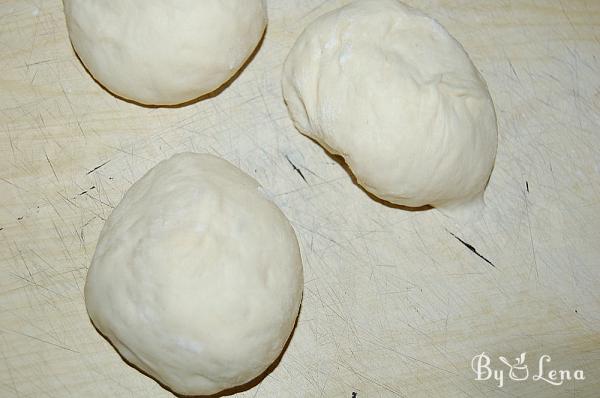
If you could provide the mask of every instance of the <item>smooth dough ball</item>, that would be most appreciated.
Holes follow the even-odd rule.
[[[124,358],[177,393],[187,395],[211,394],[246,383],[264,372],[280,354],[293,329],[300,305],[303,287],[302,263],[298,243],[292,227],[281,211],[264,196],[257,182],[229,163],[213,156],[186,153],[162,162],[131,187],[107,221],[101,234],[85,285],[85,301],[90,318],[101,333],[110,340]]]
[[[412,207],[431,205],[438,207],[450,207],[481,198],[494,164],[497,147],[497,123],[493,104],[486,84],[462,47],[438,22],[396,0],[361,0],[324,15],[308,26],[298,39],[285,63],[283,82],[283,93],[292,118],[299,130],[317,141],[332,153],[342,155],[360,184],[369,192],[389,202]]]
[[[84,64],[97,81],[118,96],[144,104],[153,105],[173,105],[192,100],[217,89],[231,78],[250,56],[262,37],[267,22],[266,7],[262,0],[63,0],[67,24],[72,44]]]

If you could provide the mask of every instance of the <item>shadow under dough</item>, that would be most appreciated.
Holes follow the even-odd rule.
[[[255,58],[262,47],[267,33],[268,27],[267,25],[257,45],[253,51],[236,73],[225,82],[214,90],[197,98],[179,104],[171,105],[154,105],[144,104],[131,99],[126,98],[114,93],[97,80],[89,70],[71,43],[71,46],[76,57],[83,67],[86,72],[102,89],[113,97],[125,102],[149,109],[166,108],[176,109],[186,107],[208,99],[214,98],[219,95],[229,87],[244,71]]]
[[[331,153],[324,148],[320,143],[311,137],[305,136],[319,146],[324,153],[343,168],[350,177],[353,183],[357,187],[372,200],[382,205],[390,208],[413,212],[422,212],[431,210],[434,208],[429,205],[418,207],[412,207],[396,204],[385,200],[376,196],[367,190],[359,183],[357,178],[341,155]]]

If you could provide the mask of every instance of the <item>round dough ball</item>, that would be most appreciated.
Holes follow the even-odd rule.
[[[301,34],[284,64],[283,93],[292,118],[300,131],[316,140],[332,153],[342,155],[360,184],[368,191],[389,202],[414,207],[428,205],[451,207],[476,198],[481,198],[494,164],[497,147],[497,123],[493,104],[486,84],[459,43],[438,22],[396,0],[361,0],[320,17]]]
[[[233,76],[250,56],[262,37],[267,22],[266,7],[262,0],[63,0],[67,24],[72,44],[84,64],[97,81],[118,96],[147,105],[172,105],[184,103],[216,90]]]
[[[264,372],[280,354],[293,329],[301,301],[303,285],[302,263],[298,243],[292,227],[281,211],[263,195],[257,182],[227,162],[213,156],[188,153],[177,155],[155,167],[131,187],[105,224],[86,280],[85,301],[90,318],[101,333],[109,339],[124,358],[177,393],[187,395],[211,394],[246,383]]]

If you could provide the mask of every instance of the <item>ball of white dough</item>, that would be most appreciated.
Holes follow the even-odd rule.
[[[105,224],[86,280],[85,301],[89,315],[96,327],[110,340],[125,359],[178,393],[188,395],[211,394],[246,383],[264,372],[280,354],[294,326],[301,300],[303,285],[302,261],[295,234],[289,222],[279,209],[263,195],[257,182],[229,163],[213,156],[188,153],[177,155],[155,167],[131,187]]]
[[[118,96],[144,104],[153,105],[174,105],[198,98],[217,89],[231,78],[250,56],[262,37],[267,22],[266,7],[263,0],[63,0],[67,24],[72,44],[84,64],[97,81]]]
[[[406,206],[454,206],[460,203],[481,198],[494,164],[497,147],[497,123],[493,104],[486,84],[460,44],[436,21],[396,0],[361,0],[322,16],[308,26],[298,39],[285,63],[283,82],[283,93],[293,120],[300,131],[316,140],[332,153],[342,155],[360,184],[368,191],[387,201]]]

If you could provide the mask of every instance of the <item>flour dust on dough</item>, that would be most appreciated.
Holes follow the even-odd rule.
[[[480,202],[494,164],[497,148],[497,123],[494,107],[486,84],[463,48],[439,23],[415,9],[395,0],[360,0],[322,16],[307,27],[298,39],[285,62],[283,82],[284,97],[295,125],[304,134],[316,140],[331,153],[342,155],[359,182],[368,191],[382,199],[397,204],[414,207],[430,205],[449,210]]]
[[[162,162],[132,186],[108,219],[101,234],[85,285],[85,300],[88,313],[94,324],[113,344],[124,358],[177,393],[187,395],[208,395],[246,383],[263,373],[281,353],[293,329],[301,301],[303,286],[302,262],[297,239],[289,222],[277,206],[267,199],[256,181],[229,163],[213,156],[185,153]]]
[[[261,0],[63,0],[67,24],[72,44],[80,58],[95,79],[116,95],[147,105],[175,105],[189,101],[216,90],[231,78],[250,56],[262,37],[267,21],[266,4]]]

